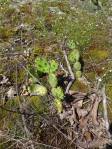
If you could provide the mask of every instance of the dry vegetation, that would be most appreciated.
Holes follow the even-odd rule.
[[[106,145],[111,146],[111,128],[112,112],[111,108],[112,104],[112,54],[111,50],[112,40],[112,20],[111,11],[112,4],[111,0],[100,0],[97,6],[91,0],[85,1],[78,0],[70,1],[66,0],[60,1],[51,0],[45,1],[26,1],[2,0],[0,3],[0,149],[65,149],[109,148]],[[70,54],[74,49],[76,53]],[[37,58],[39,58],[38,63],[36,63]]]

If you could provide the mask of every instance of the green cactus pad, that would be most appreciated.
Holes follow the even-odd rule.
[[[71,63],[73,63],[77,61],[79,61],[80,55],[79,51],[76,49],[73,50],[69,53],[68,58]]]
[[[76,71],[76,78],[80,78],[82,74],[81,71]]]
[[[39,71],[43,73],[49,73],[50,66],[49,65],[48,61],[44,58],[36,58],[35,61],[35,66],[37,69]]]
[[[28,91],[32,94],[43,96],[45,96],[47,94],[47,90],[46,87],[45,87],[41,85],[36,84],[32,84],[32,85],[28,87]]]
[[[76,47],[76,45],[73,40],[69,40],[67,44],[70,49],[75,49]]]
[[[81,66],[80,62],[75,62],[77,63],[74,63],[73,67],[75,71],[80,71],[81,70]]]
[[[58,82],[57,78],[55,74],[50,73],[48,77],[48,81],[50,85],[52,88],[56,87]]]
[[[62,106],[62,102],[57,98],[54,100],[54,104],[59,114],[60,112],[61,114],[63,107]]]
[[[59,99],[62,100],[63,100],[64,96],[64,95],[63,91],[61,87],[56,87],[58,88],[52,88],[52,90],[51,91],[54,97]]]
[[[50,63],[50,73],[54,73],[58,68],[58,63],[54,60],[52,60],[48,63]]]

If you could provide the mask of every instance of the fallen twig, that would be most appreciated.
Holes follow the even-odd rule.
[[[69,93],[69,90],[75,79],[75,77],[69,62],[67,56],[66,51],[64,49],[63,52],[65,59],[68,69],[69,72],[71,76],[71,80],[68,84],[66,89],[65,94]]]
[[[109,131],[109,122],[108,118],[107,105],[107,100],[105,92],[105,86],[103,86],[102,91],[103,105],[104,113],[105,127],[108,133],[109,133],[108,129]]]

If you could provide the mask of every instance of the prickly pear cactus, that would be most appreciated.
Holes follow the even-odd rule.
[[[73,50],[69,53],[68,58],[71,63],[73,63],[77,61],[79,61],[80,55],[79,50],[75,49]]]
[[[28,89],[29,93],[34,94],[41,96],[45,96],[47,94],[47,90],[46,87],[45,87],[41,85],[36,84],[32,84],[32,85],[28,87]]]
[[[76,76],[77,80],[79,78],[81,78],[82,72],[80,71],[76,71]]]
[[[76,47],[76,45],[73,40],[69,40],[67,44],[70,49],[75,49]]]
[[[42,58],[38,57],[35,59],[35,66],[37,69],[39,71],[43,73],[49,73],[47,74],[51,73],[54,73],[58,68],[58,63],[54,60],[50,60],[49,62],[46,58]]]
[[[56,75],[52,73],[50,73],[48,77],[48,81],[51,87],[53,88],[57,86],[58,81]]]
[[[35,66],[38,71],[44,73],[49,73],[49,71],[50,67],[48,62],[45,58],[41,58],[37,57],[35,60]]]
[[[62,102],[63,101],[59,101],[61,100],[57,98],[54,100],[54,104],[59,114],[60,113],[61,113],[63,109]]]
[[[58,63],[54,60],[52,60],[48,63],[50,64],[50,68],[49,73],[54,73],[58,68]]]
[[[51,93],[52,91],[52,94],[55,98],[63,100],[64,96],[64,95],[63,91],[61,87],[56,87],[58,88],[52,88]]]
[[[75,62],[77,63],[74,63],[73,67],[75,71],[80,71],[81,70],[81,66],[80,62]]]

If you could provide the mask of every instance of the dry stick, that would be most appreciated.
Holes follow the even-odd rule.
[[[99,104],[101,100],[100,101],[99,97],[97,97],[94,102],[92,109],[91,113],[90,111],[92,119],[92,120],[95,125],[97,125],[98,124],[97,117],[98,110]]]
[[[66,89],[65,94],[68,94],[69,92],[69,90],[73,83],[75,79],[74,74],[72,70],[69,62],[67,56],[66,52],[63,48],[63,52],[65,59],[68,69],[69,72],[71,76],[71,80],[68,84]]]
[[[104,114],[105,126],[109,136],[110,138],[109,127],[109,122],[108,118],[107,105],[107,100],[105,92],[105,86],[103,86],[102,90],[103,104]]]

